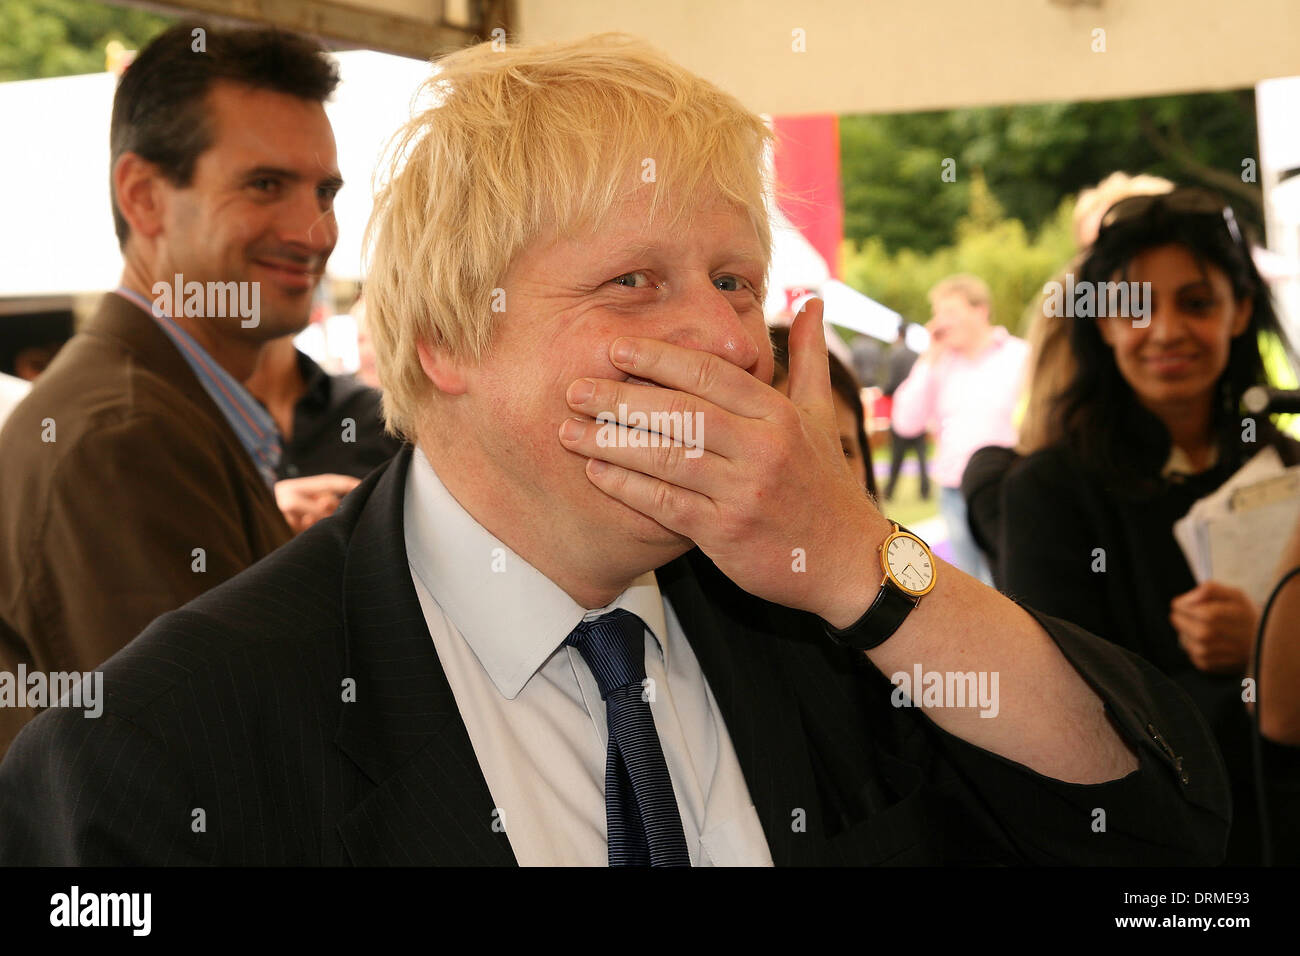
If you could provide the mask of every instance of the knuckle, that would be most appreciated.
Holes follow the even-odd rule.
[[[669,404],[669,420],[675,433],[678,429],[677,421],[684,421],[686,417],[692,413],[695,403],[690,396],[680,393],[675,393]],[[678,439],[682,437],[678,434],[673,434],[671,438]]]
[[[762,460],[770,463],[769,474],[778,475],[787,473],[793,463],[791,449],[787,443],[776,437],[768,437],[759,445],[759,452],[762,456]]]
[[[718,376],[718,364],[720,360],[711,355],[707,355],[697,364],[695,379],[697,393],[707,393],[713,389],[716,384]]]
[[[675,492],[673,486],[666,482],[658,482],[652,495],[653,505],[656,512],[666,515],[675,514],[680,506],[678,497]]]
[[[675,474],[681,464],[680,447],[666,440],[661,442],[654,450],[657,468],[660,473],[666,475]]]
[[[612,490],[623,491],[627,486],[629,478],[629,472],[622,468],[616,467],[607,467],[601,475]]]
[[[591,397],[586,406],[590,409],[597,409],[602,413],[607,413],[611,420],[618,420],[616,413],[620,402],[626,402],[622,384],[616,384],[611,386],[598,381]]]

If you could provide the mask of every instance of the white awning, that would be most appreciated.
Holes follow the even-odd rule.
[[[274,24],[350,44],[427,59],[479,39],[490,39],[494,26],[523,41],[572,39],[603,31],[623,31],[646,38],[688,68],[708,77],[757,111],[771,114],[903,112],[983,105],[1137,97],[1195,91],[1250,88],[1262,79],[1300,74],[1300,4],[1293,0],[928,0],[822,0],[798,4],[776,0],[526,0],[320,0],[151,0],[150,7]]]

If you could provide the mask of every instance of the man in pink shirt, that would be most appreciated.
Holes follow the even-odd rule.
[[[929,294],[933,315],[928,327],[932,343],[894,394],[893,428],[901,437],[916,436],[931,428],[936,432],[937,454],[933,471],[940,488],[940,511],[946,522],[953,551],[953,564],[991,584],[987,563],[970,532],[960,485],[967,462],[975,450],[988,445],[1013,446],[1017,437],[1013,419],[1029,349],[1027,343],[990,322],[990,294],[987,284],[973,275],[953,275],[939,282]]]

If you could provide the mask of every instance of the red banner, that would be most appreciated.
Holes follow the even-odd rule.
[[[774,117],[773,124],[776,140],[774,159],[779,206],[783,214],[825,260],[832,277],[840,278],[840,250],[843,237],[843,204],[840,173],[840,148],[837,116],[833,114]]]

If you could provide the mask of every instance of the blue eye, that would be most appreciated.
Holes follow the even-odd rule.
[[[651,286],[645,273],[641,272],[631,272],[619,276],[611,280],[613,283],[622,285],[629,288],[646,288]],[[644,280],[644,284],[639,284],[634,281],[629,283],[623,280],[634,280],[638,278]]]

